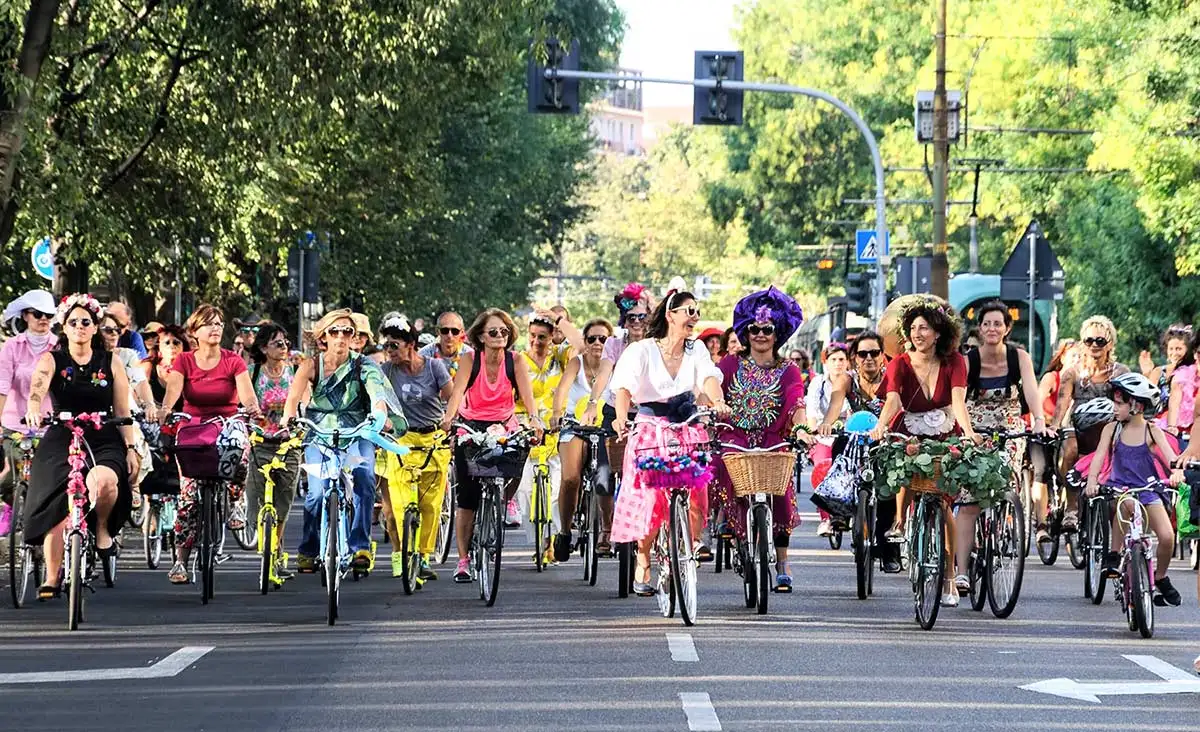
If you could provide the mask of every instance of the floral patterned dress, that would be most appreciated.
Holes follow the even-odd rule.
[[[752,358],[728,355],[718,365],[724,376],[723,385],[726,402],[732,412],[728,422],[735,428],[721,433],[720,441],[749,447],[767,447],[786,442],[790,431],[792,413],[804,400],[803,376],[797,366],[787,363],[761,367]],[[723,460],[716,459],[712,498],[723,507],[725,516],[736,535],[744,539],[747,502],[735,497]],[[786,546],[791,530],[799,525],[799,513],[796,509],[796,487],[793,483],[785,495],[773,497],[772,511],[776,546]]]

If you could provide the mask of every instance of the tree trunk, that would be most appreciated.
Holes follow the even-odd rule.
[[[20,87],[2,95],[4,103],[0,108],[0,232],[9,232],[0,243],[6,243],[12,232],[11,219],[15,219],[16,207],[11,205],[14,179],[18,160],[24,138],[25,116],[31,102],[31,95],[50,49],[51,37],[61,0],[29,0],[29,9],[26,14],[24,30],[16,65],[20,78]]]

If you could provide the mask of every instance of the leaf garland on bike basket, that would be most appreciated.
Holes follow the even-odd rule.
[[[986,507],[993,503],[1008,490],[1012,474],[1011,468],[996,449],[987,443],[983,447],[954,436],[945,441],[914,438],[906,440],[886,442],[877,446],[872,453],[876,468],[876,484],[879,497],[888,498],[910,485],[914,478],[935,480],[939,492],[950,497],[957,497],[964,489],[973,500]]]

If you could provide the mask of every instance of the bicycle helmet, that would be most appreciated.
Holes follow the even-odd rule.
[[[1160,390],[1147,378],[1140,373],[1130,372],[1113,378],[1109,382],[1114,389],[1123,393],[1136,403],[1141,404],[1145,411],[1156,413],[1160,404]]]
[[[1100,397],[1086,401],[1075,408],[1072,415],[1072,421],[1075,428],[1079,430],[1086,430],[1094,426],[1111,422],[1115,417],[1115,405],[1111,399]]]

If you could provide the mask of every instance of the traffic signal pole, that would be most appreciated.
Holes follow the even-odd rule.
[[[638,77],[639,82],[691,86],[696,88],[735,91],[749,91],[798,95],[820,100],[833,106],[851,120],[867,142],[874,169],[875,183],[876,235],[879,242],[887,242],[886,207],[884,181],[884,169],[876,138],[864,120],[851,108],[839,99],[821,90],[781,84],[709,79],[678,79],[647,77]],[[567,80],[623,81],[626,77],[612,73],[571,70],[547,66],[544,71],[544,78],[550,81]],[[872,318],[877,324],[886,306],[886,258],[881,256],[877,260],[872,298]]]

